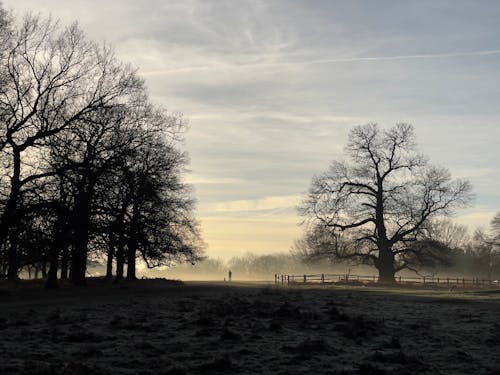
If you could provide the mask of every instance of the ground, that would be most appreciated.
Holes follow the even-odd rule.
[[[44,290],[38,285],[20,285],[0,284],[0,374],[63,374],[68,375],[103,374],[278,374],[500,374],[500,295],[499,291],[402,290],[341,286],[276,287],[255,284],[175,283],[159,280],[140,280],[134,283],[112,284],[95,280],[85,288],[64,287],[58,290]]]

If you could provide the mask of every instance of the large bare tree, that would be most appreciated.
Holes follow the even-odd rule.
[[[334,161],[327,172],[314,178],[308,195],[299,209],[309,225],[305,243],[313,251],[343,259],[350,259],[375,266],[379,273],[379,282],[394,282],[396,273],[402,269],[409,268],[419,260],[433,254],[422,240],[428,238],[427,225],[432,218],[451,214],[455,209],[468,204],[472,197],[471,186],[468,181],[452,179],[447,169],[430,165],[427,159],[417,151],[413,126],[402,123],[388,129],[382,129],[374,123],[356,127],[351,130],[345,152],[347,157],[346,161]]]

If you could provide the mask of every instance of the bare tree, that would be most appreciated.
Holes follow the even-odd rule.
[[[492,219],[491,224],[492,238],[496,246],[500,246],[500,212],[498,213],[497,213],[495,217]]]
[[[439,242],[451,249],[464,249],[470,240],[470,237],[468,233],[468,228],[464,225],[457,224],[447,217],[443,219],[430,220],[426,225],[428,239]]]
[[[197,220],[193,217],[194,202],[191,196],[191,191],[187,185],[182,182],[182,173],[187,161],[186,154],[178,150],[175,139],[167,136],[167,132],[175,136],[176,130],[182,123],[179,118],[172,116],[160,116],[163,124],[157,131],[156,136],[146,141],[138,148],[133,160],[124,171],[122,185],[127,187],[126,214],[123,223],[126,230],[124,234],[126,245],[127,279],[132,280],[136,278],[136,259],[139,254],[147,267],[151,268],[182,260],[193,262],[201,259],[202,247]]]
[[[98,46],[88,41],[76,24],[61,29],[53,20],[27,15],[20,26],[12,32],[8,51],[2,65],[2,85],[0,89],[0,119],[2,123],[2,134],[0,140],[0,149],[8,159],[7,177],[8,185],[0,219],[0,245],[5,245],[10,229],[14,227],[18,218],[16,214],[18,203],[26,186],[37,180],[56,175],[58,171],[47,169],[43,156],[51,138],[77,123],[81,126],[97,111],[120,105],[123,96],[142,85],[132,70],[118,63],[109,48]],[[18,270],[15,247],[9,246],[9,278],[15,278]]]
[[[415,264],[415,259],[427,254],[425,246],[416,246],[419,240],[426,238],[429,220],[439,215],[449,215],[455,209],[469,203],[472,198],[470,182],[461,180],[453,180],[447,169],[430,165],[425,157],[417,152],[413,127],[408,124],[399,124],[383,131],[374,123],[351,129],[346,149],[347,161],[334,161],[327,172],[313,179],[309,193],[299,209],[308,224],[309,241],[316,248],[337,258],[354,260],[375,266],[379,273],[379,282],[394,282],[396,273]]]

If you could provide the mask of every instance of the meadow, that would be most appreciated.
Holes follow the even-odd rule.
[[[404,289],[375,287],[316,285],[285,287],[254,283],[181,282],[162,280],[140,280],[130,283],[113,284],[101,279],[90,279],[86,288],[63,285],[59,290],[43,290],[36,282],[0,283],[0,374],[96,374],[159,374],[163,375],[200,374],[307,374],[500,374],[497,354],[500,344],[500,292],[493,290]]]

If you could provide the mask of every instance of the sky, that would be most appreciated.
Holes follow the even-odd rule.
[[[401,121],[414,124],[421,151],[428,155],[432,163],[448,167],[454,177],[467,178],[472,182],[476,198],[471,207],[458,212],[453,219],[472,228],[486,227],[500,206],[500,2],[494,0],[342,1],[149,0],[3,0],[3,5],[20,16],[27,11],[49,14],[65,23],[77,21],[91,39],[112,43],[119,58],[136,66],[148,85],[152,100],[175,112],[182,113],[189,123],[185,146],[191,157],[190,172],[187,179],[194,187],[208,256],[226,258],[246,253],[287,252],[302,233],[296,207],[308,189],[312,177],[323,172],[333,160],[341,159],[349,128],[372,121],[387,127]]]

